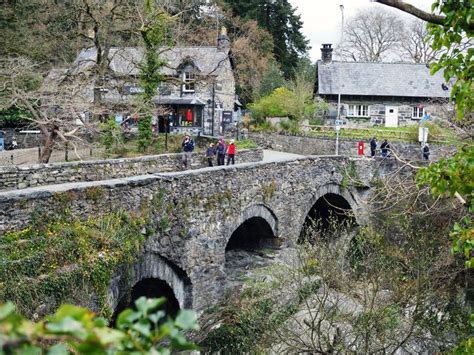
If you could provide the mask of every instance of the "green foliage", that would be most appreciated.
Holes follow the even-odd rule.
[[[22,314],[33,316],[36,313],[47,313],[63,302],[71,302],[82,304],[89,301],[85,297],[89,292],[96,295],[100,308],[99,312],[105,316],[111,316],[106,299],[110,279],[117,266],[133,263],[144,240],[141,230],[144,220],[137,218],[132,220],[124,213],[120,211],[104,216],[81,221],[66,215],[56,215],[55,217],[39,216],[23,231],[6,233],[0,242],[0,300],[9,300],[15,303]]]
[[[286,88],[281,87],[276,89],[269,95],[261,98],[249,106],[250,107],[253,117],[257,122],[261,122],[267,117],[289,117],[298,120],[311,117],[315,111],[316,106],[312,99],[312,95],[307,91],[300,91],[296,89],[291,90]]]
[[[241,149],[253,149],[258,148],[258,147],[257,143],[250,139],[243,139],[245,140],[240,140],[235,142],[236,148]]]
[[[0,110],[0,127],[11,126],[26,124],[28,120],[32,118],[31,114],[29,110],[23,107],[12,106],[12,107],[5,109]]]
[[[110,117],[107,121],[100,126],[101,130],[101,141],[105,148],[106,154],[109,155],[111,154],[113,150],[117,150],[123,143],[123,138],[121,130],[120,125],[116,123],[114,117]]]
[[[36,354],[45,353],[59,355],[75,353],[88,354],[168,354],[172,351],[198,349],[194,344],[186,340],[182,331],[197,330],[196,315],[191,311],[180,311],[175,320],[165,318],[165,313],[158,307],[164,303],[166,299],[148,299],[141,297],[135,303],[136,310],[128,309],[122,312],[118,317],[116,329],[107,327],[107,321],[84,308],[71,305],[62,305],[55,314],[42,321],[35,323],[27,320],[15,312],[15,306],[10,301],[0,306],[0,354]]]
[[[155,7],[154,3],[150,1],[145,1],[145,10],[147,18],[147,22],[140,28],[140,33],[145,46],[144,58],[142,62],[139,66],[140,72],[139,76],[140,82],[140,86],[145,90],[141,97],[142,101],[142,110],[145,116],[140,118],[138,125],[139,136],[137,143],[138,151],[143,152],[150,146],[153,137],[151,124],[152,120],[151,113],[154,109],[154,105],[151,101],[157,93],[158,86],[163,79],[161,72],[161,68],[167,63],[160,58],[160,47],[172,44],[170,30],[173,23],[173,18],[166,13]]]
[[[461,45],[465,40],[473,37],[472,22],[474,15],[474,7],[471,0],[462,1],[456,0],[450,0],[440,1],[438,0],[433,3],[432,8],[433,12],[438,12],[445,16],[444,25],[428,24],[428,28],[433,50],[443,50],[443,53],[438,61],[431,65],[431,72],[434,73],[440,70],[444,70],[444,75],[446,82],[455,81],[451,92],[451,98],[455,101],[458,118],[461,119],[474,112],[474,88],[472,79],[474,75],[474,49],[471,45],[467,51],[463,50]]]
[[[474,266],[474,222],[472,218],[474,211],[474,146],[465,146],[451,158],[446,159],[442,159],[436,163],[422,169],[417,173],[417,180],[420,187],[426,184],[430,185],[432,195],[436,197],[441,196],[448,195],[452,198],[456,196],[464,200],[469,214],[460,221],[456,223],[451,234],[453,241],[452,252],[463,254],[466,259],[466,266],[470,268]]]
[[[138,131],[137,150],[142,153],[146,151],[146,150],[151,144],[153,138],[152,125],[152,117],[148,115],[144,117],[141,117],[138,123]]]
[[[264,73],[257,92],[255,96],[258,98],[270,95],[274,90],[278,88],[287,86],[287,83],[279,66],[275,61],[270,61],[266,70]]]

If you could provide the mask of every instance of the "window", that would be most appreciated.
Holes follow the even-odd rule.
[[[350,117],[369,117],[369,106],[367,105],[348,105],[348,111],[347,116]]]
[[[195,79],[196,77],[194,73],[190,72],[184,72],[183,75],[183,82],[184,80],[183,88],[183,92],[195,92]]]
[[[419,119],[423,118],[424,114],[424,109],[423,107],[415,106],[414,108],[413,106],[412,117],[412,118]]]

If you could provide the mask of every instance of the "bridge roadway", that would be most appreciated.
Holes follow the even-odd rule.
[[[374,161],[366,158],[353,158],[337,156],[296,156],[291,154],[267,152],[264,161],[178,172],[161,173],[110,180],[62,184],[0,192],[0,238],[7,230],[18,230],[27,226],[34,212],[40,210],[53,213],[67,207],[77,218],[86,218],[99,215],[115,209],[138,213],[149,206],[151,236],[147,239],[143,254],[135,265],[129,266],[129,273],[118,269],[110,283],[109,304],[114,310],[122,297],[143,280],[158,279],[164,281],[172,290],[181,308],[191,308],[199,312],[215,304],[223,297],[225,274],[225,251],[239,246],[239,238],[257,238],[262,235],[271,239],[273,244],[283,247],[296,243],[306,220],[317,208],[328,208],[332,206],[351,209],[357,222],[361,224],[365,223],[364,200],[369,192],[370,184],[375,173]],[[356,181],[356,186],[352,186],[351,181]],[[329,205],[320,202],[330,201]]]

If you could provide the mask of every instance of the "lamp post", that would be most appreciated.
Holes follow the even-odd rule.
[[[340,121],[341,109],[341,69],[339,66],[338,75],[338,92],[337,113],[337,118],[335,123],[336,137],[336,142],[335,155],[337,156],[339,153],[339,135],[341,120]],[[341,38],[340,45],[342,46],[343,41],[344,19],[344,5],[340,3],[341,17]]]

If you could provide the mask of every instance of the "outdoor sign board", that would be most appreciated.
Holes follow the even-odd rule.
[[[232,111],[223,111],[222,117],[223,123],[228,124],[232,123],[233,116]]]
[[[125,85],[123,88],[126,94],[130,95],[134,95],[142,93],[144,93],[144,89],[136,86],[130,85]]]

